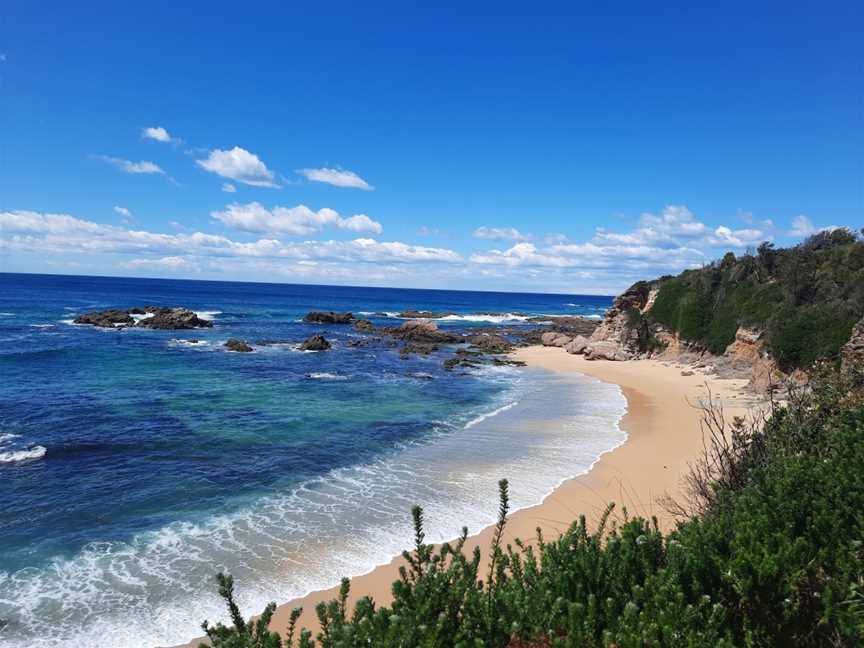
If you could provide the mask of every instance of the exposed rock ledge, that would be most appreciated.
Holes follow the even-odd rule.
[[[133,327],[168,330],[204,328],[213,327],[212,322],[202,318],[194,311],[184,308],[176,308],[150,306],[132,308],[126,310],[116,309],[86,313],[74,319],[74,324],[84,324],[104,328],[122,328]]]

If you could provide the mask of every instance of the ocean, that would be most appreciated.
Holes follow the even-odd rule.
[[[600,455],[624,441],[618,422],[627,404],[617,387],[586,377],[567,377],[519,367],[489,366],[467,371],[447,371],[441,366],[449,351],[403,358],[395,347],[350,344],[364,335],[347,326],[306,324],[301,317],[309,310],[351,311],[380,325],[396,325],[404,308],[455,313],[437,322],[442,329],[461,331],[491,324],[526,325],[527,316],[580,315],[597,318],[612,304],[610,297],[35,275],[0,275],[0,647],[145,648],[183,643],[200,634],[200,621],[225,618],[212,576],[221,569],[234,574],[244,613],[259,612],[268,601],[283,602],[385,563],[411,544],[410,506],[424,505],[430,542],[451,539],[466,525],[474,533],[495,520],[498,478],[509,478],[514,509],[536,504],[563,480],[588,470]],[[87,311],[149,305],[187,306],[213,322],[213,328],[190,331],[107,330],[72,324],[74,317]],[[330,352],[298,352],[297,343],[320,331],[334,344]],[[253,353],[229,353],[221,345],[231,337],[247,340],[257,348]]]

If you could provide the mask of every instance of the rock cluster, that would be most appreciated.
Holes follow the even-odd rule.
[[[184,308],[174,308],[150,306],[146,306],[142,308],[133,308],[125,310],[115,309],[85,313],[74,320],[74,324],[85,324],[105,328],[117,328],[134,327],[167,330],[190,329],[212,327],[212,322],[200,317],[194,311]]]
[[[633,355],[620,344],[610,340],[593,340],[580,335],[573,337],[557,332],[547,332],[542,335],[541,340],[545,346],[563,347],[568,353],[583,355],[589,360],[604,360],[623,361],[632,359]]]

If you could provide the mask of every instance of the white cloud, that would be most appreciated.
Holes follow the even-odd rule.
[[[210,152],[207,158],[196,160],[198,166],[207,171],[228,179],[252,186],[277,188],[280,186],[273,181],[274,175],[256,155],[240,147],[235,146],[232,150],[221,150],[217,149]]]
[[[792,228],[789,232],[790,236],[803,238],[811,235],[817,232],[818,230],[806,215],[801,214],[793,218],[792,223]]]
[[[224,183],[222,186],[222,191],[228,193],[236,193],[236,187],[234,184],[230,183]]]
[[[714,231],[712,235],[707,238],[708,243],[716,247],[735,247],[739,248],[754,244],[766,240],[766,233],[760,230],[751,228],[746,229],[732,230],[728,227],[724,226],[718,226]]]
[[[230,204],[222,211],[215,211],[211,213],[213,217],[232,228],[251,233],[284,234],[295,236],[303,236],[313,234],[329,226],[357,232],[371,232],[380,235],[383,231],[382,225],[362,214],[343,218],[334,209],[326,208],[314,211],[304,205],[289,208],[277,206],[270,210],[256,202],[245,204]]]
[[[132,212],[128,208],[120,206],[114,206],[113,211],[118,214],[125,218],[132,218]]]
[[[358,214],[341,220],[337,222],[337,227],[348,230],[358,232],[372,232],[378,234],[383,233],[383,226],[379,223],[373,220],[364,214]]]
[[[150,139],[162,142],[171,142],[172,138],[166,129],[162,127],[148,127],[143,129],[142,130],[141,138]]]
[[[380,263],[457,263],[463,259],[459,254],[449,249],[409,245],[398,241],[379,241],[370,237],[344,241],[329,240],[321,241],[283,242],[274,238],[264,238],[251,242],[240,242],[224,236],[199,232],[166,234],[121,228],[76,218],[65,214],[46,214],[29,211],[0,212],[0,227],[5,235],[0,241],[0,249],[21,250],[39,253],[127,254],[166,257],[194,255],[200,257],[311,260]]]
[[[357,188],[369,191],[373,190],[372,186],[354,172],[346,170],[329,168],[320,168],[316,169],[308,168],[298,170],[297,173],[301,174],[311,181],[326,183],[339,187]]]
[[[175,271],[180,270],[189,270],[200,271],[199,265],[193,261],[184,257],[178,256],[168,256],[164,257],[151,259],[145,258],[135,258],[120,265],[128,269],[150,269]]]
[[[143,161],[135,162],[125,159],[101,155],[97,155],[96,158],[104,161],[127,173],[134,174],[166,174],[156,163],[148,161]]]
[[[530,239],[530,235],[523,234],[518,230],[512,227],[504,228],[499,228],[482,226],[474,230],[473,235],[475,238],[495,241],[501,240],[524,241]]]

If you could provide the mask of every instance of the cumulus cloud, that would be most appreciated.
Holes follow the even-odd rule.
[[[172,138],[166,129],[160,126],[161,127],[149,127],[142,129],[141,138],[154,140],[167,143],[172,141]]]
[[[382,225],[363,214],[343,218],[333,209],[325,208],[315,211],[304,205],[289,208],[277,206],[271,210],[256,202],[245,204],[230,204],[222,211],[215,211],[211,213],[213,217],[228,226],[244,232],[279,235],[304,236],[318,232],[328,226],[356,232],[371,232],[380,235],[383,231]]]
[[[128,208],[120,206],[114,206],[113,209],[114,212],[124,217],[124,218],[128,218],[132,217],[132,212]]]
[[[275,238],[264,238],[251,242],[240,242],[224,236],[197,232],[181,232],[168,234],[129,229],[89,221],[64,214],[48,214],[30,211],[0,212],[0,229],[5,233],[0,242],[0,249],[29,251],[39,253],[128,254],[137,256],[176,257],[193,255],[198,257],[249,259],[289,259],[293,260],[383,263],[457,263],[463,259],[459,254],[449,249],[409,245],[398,241],[381,241],[371,238],[360,238],[343,241],[330,240],[322,241],[283,242]]]
[[[274,174],[256,155],[236,145],[232,150],[211,150],[207,158],[196,160],[196,164],[202,169],[228,179],[252,186],[278,188],[280,187],[274,180]]]
[[[228,193],[236,193],[236,187],[234,184],[230,183],[224,183],[222,186],[222,191]]]
[[[201,267],[195,262],[182,256],[168,256],[164,257],[151,259],[145,258],[136,258],[121,264],[124,268],[136,270],[137,269],[149,269],[174,271],[181,270],[188,270],[199,271]]]
[[[136,162],[120,158],[102,155],[97,155],[96,158],[104,161],[124,172],[131,174],[166,174],[156,163],[148,161],[142,161]]]
[[[726,226],[718,226],[707,239],[710,244],[716,247],[736,247],[740,248],[758,243],[766,239],[766,235],[762,230],[749,228],[745,229],[733,230]]]
[[[375,189],[362,178],[354,172],[347,170],[328,168],[307,168],[298,170],[297,173],[301,174],[311,181],[320,182],[339,187],[354,188],[370,191]]]
[[[530,239],[530,235],[523,234],[518,230],[511,227],[505,228],[501,228],[481,226],[473,231],[473,236],[479,239],[496,241],[501,240],[524,241]]]
[[[807,216],[802,214],[793,218],[792,223],[792,227],[789,233],[790,236],[803,238],[811,235],[817,232],[818,230]]]

